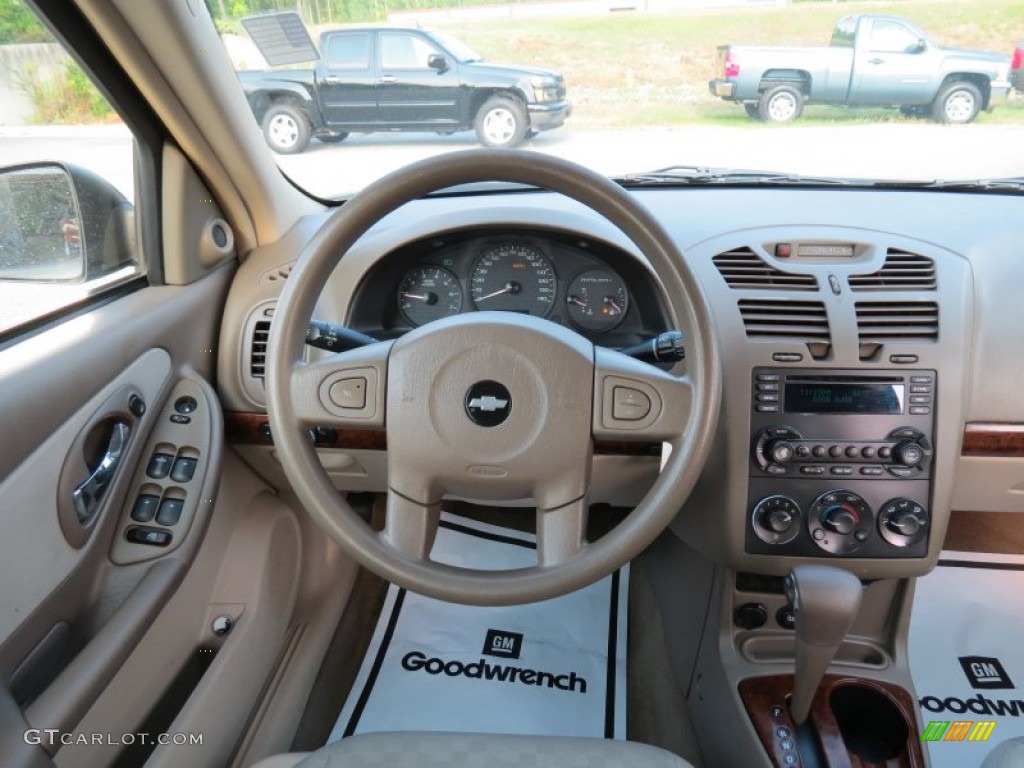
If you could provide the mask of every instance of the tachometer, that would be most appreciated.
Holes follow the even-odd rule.
[[[398,305],[402,315],[412,325],[417,326],[461,312],[463,303],[463,293],[455,275],[445,268],[429,265],[415,267],[403,278],[398,290]]]
[[[489,246],[479,257],[473,269],[471,280],[471,296],[478,310],[499,310],[520,312],[543,317],[549,313],[554,303],[557,285],[555,274],[551,264],[538,249],[528,244],[516,242],[506,242]]]
[[[596,331],[607,331],[618,325],[622,320],[628,308],[628,293],[625,285],[621,279],[609,270],[599,268],[586,270],[575,277],[568,287],[566,298],[569,317],[574,324],[583,330]]]

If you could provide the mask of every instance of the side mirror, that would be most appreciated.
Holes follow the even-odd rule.
[[[75,283],[91,280],[131,263],[135,250],[134,210],[130,202],[115,188],[99,176],[83,168],[59,163],[39,162],[0,169],[0,280]]]
[[[921,38],[910,48],[909,53],[916,54],[924,52],[927,48],[927,41],[925,38]]]
[[[427,61],[428,67],[442,73],[449,69],[449,64],[447,59],[442,55],[434,53],[436,54],[430,54]]]

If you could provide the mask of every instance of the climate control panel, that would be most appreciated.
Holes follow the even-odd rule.
[[[754,369],[752,383],[751,433],[746,550],[750,553],[836,557],[923,557],[927,552],[930,518],[931,464],[934,450],[932,425],[936,386],[935,371],[881,371],[868,374],[847,370],[796,370]],[[771,411],[759,399],[765,385],[771,388]],[[928,408],[919,404],[927,387]]]

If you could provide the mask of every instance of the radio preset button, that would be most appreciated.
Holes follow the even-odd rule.
[[[801,444],[796,447],[796,455],[801,458],[805,458],[809,456],[811,452],[809,447],[805,445]]]
[[[843,452],[842,447],[838,445],[832,445],[829,449],[829,455],[834,458],[837,458],[841,456]]]
[[[827,452],[825,447],[820,445],[816,445],[812,450],[813,455],[818,458],[822,458],[825,457]]]
[[[892,454],[891,448],[887,446],[884,446],[878,449],[878,454],[879,458],[886,459],[890,458]]]
[[[858,457],[860,453],[859,449],[855,446],[846,446],[845,455],[850,458],[854,458]]]
[[[874,457],[876,452],[874,447],[869,446],[864,446],[861,450],[861,455],[865,458],[870,458]]]

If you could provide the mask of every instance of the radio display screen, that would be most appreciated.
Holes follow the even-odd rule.
[[[901,414],[904,410],[905,384],[871,383],[799,382],[789,381],[785,384],[784,405],[785,412],[798,413],[869,414]]]

